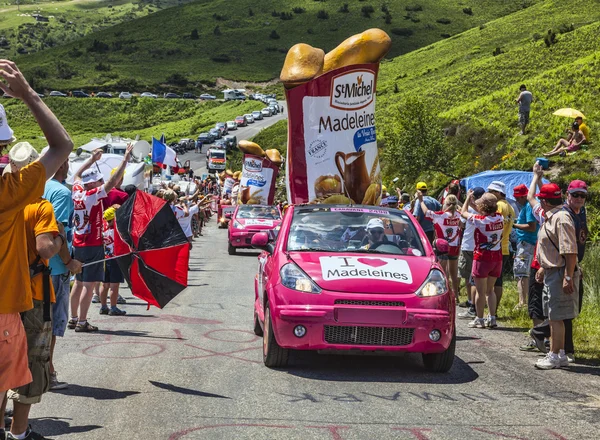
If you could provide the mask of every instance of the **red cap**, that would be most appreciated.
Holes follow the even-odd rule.
[[[557,184],[553,183],[548,183],[550,184],[545,184],[541,186],[540,192],[535,196],[542,199],[561,199],[561,192],[560,188]]]
[[[584,181],[580,180],[574,180],[569,184],[568,189],[567,191],[570,193],[574,193],[578,192],[587,193],[588,191],[587,185]]]
[[[518,197],[526,197],[528,193],[528,189],[526,185],[522,184],[521,184],[513,188],[513,195],[515,198]]]

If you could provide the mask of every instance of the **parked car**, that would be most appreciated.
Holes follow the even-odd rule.
[[[150,92],[145,92],[141,94],[140,97],[145,98],[151,98],[156,99],[157,97],[157,95]]]
[[[216,140],[213,144],[213,148],[218,148],[227,150],[228,142],[223,139],[218,139],[220,140]]]
[[[189,93],[184,93],[183,95],[183,99],[195,99],[197,98],[195,94]]]
[[[197,140],[202,142],[204,144],[211,144],[215,139],[213,135],[209,133],[205,132],[199,134]]]
[[[237,137],[234,135],[228,135],[230,136],[226,136],[223,138],[226,143],[227,147],[228,150],[232,150],[236,148],[237,146]]]
[[[276,206],[260,205],[240,205],[234,213],[229,224],[228,233],[228,254],[233,256],[238,248],[252,248],[251,240],[254,234],[262,232],[262,233],[273,232],[272,238],[276,237],[274,232],[278,231],[281,221],[281,215],[279,210]]]
[[[225,123],[219,122],[215,124],[215,128],[221,129],[222,135],[226,135],[228,132],[227,124]]]
[[[187,151],[195,149],[195,141],[192,139],[186,138],[179,140],[179,144],[183,146],[185,149]]]
[[[414,217],[400,210],[368,206],[326,205],[291,205],[286,212],[277,239],[273,241],[267,233],[260,232],[253,235],[251,244],[262,251],[255,284],[254,333],[263,336],[263,362],[268,367],[284,367],[288,362],[289,350],[312,350],[406,352],[421,353],[425,369],[436,372],[447,372],[453,365],[456,341],[455,322],[455,296],[448,288],[448,282],[432,248]],[[366,232],[367,225],[378,234]]]
[[[245,114],[244,116],[246,119],[248,124],[250,124],[254,123],[254,118],[252,114]]]
[[[252,115],[255,120],[261,120],[263,119],[263,115],[261,111],[254,111],[253,110]]]
[[[177,99],[181,98],[180,96],[175,93],[166,93],[162,96],[166,99]]]
[[[68,97],[68,95],[59,91],[51,91],[49,95],[49,96],[54,97]]]
[[[215,100],[216,98],[216,96],[208,94],[202,94],[198,97],[201,99],[206,100]]]
[[[128,92],[121,92],[119,95],[119,99],[130,99],[132,98],[132,94]]]
[[[227,129],[230,130],[237,130],[237,125],[235,121],[227,121]]]
[[[271,110],[273,116],[279,113],[279,107],[277,106],[270,105],[268,108]]]
[[[235,122],[238,127],[243,127],[247,126],[248,122],[245,116],[239,116],[235,118]]]
[[[95,97],[98,98],[111,98],[113,97],[111,93],[105,92],[98,92]]]
[[[272,116],[272,110],[267,107],[261,110],[262,115],[266,117],[268,117]]]
[[[72,92],[72,96],[78,98],[89,98],[90,96],[90,95],[82,91],[78,90]]]
[[[187,150],[185,146],[178,142],[171,142],[168,146],[172,149],[179,155],[184,155]]]
[[[216,128],[213,128],[209,130],[209,133],[213,135],[215,139],[215,140],[220,139],[222,138],[222,134],[220,129]]]

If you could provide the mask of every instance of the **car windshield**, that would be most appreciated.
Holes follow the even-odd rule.
[[[408,215],[404,211],[374,207],[313,207],[303,207],[296,209],[291,223],[287,246],[288,251],[314,251],[337,252],[375,253],[421,256],[425,254],[417,231]]]
[[[211,150],[210,155],[211,159],[225,159],[225,154],[224,152]]]
[[[237,218],[244,219],[268,219],[279,220],[280,218],[279,212],[276,207],[268,206],[246,205],[240,206],[237,214]]]

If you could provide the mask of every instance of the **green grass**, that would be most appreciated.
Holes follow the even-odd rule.
[[[249,81],[265,81],[278,77],[287,50],[295,43],[305,42],[329,51],[350,35],[372,27],[381,27],[392,35],[394,43],[389,56],[397,56],[435,42],[448,35],[454,35],[520,9],[541,0],[521,0],[513,2],[500,2],[493,0],[473,0],[470,4],[473,14],[469,15],[463,12],[464,2],[460,0],[405,0],[386,3],[392,20],[387,25],[381,2],[329,0],[325,2],[298,0],[283,3],[277,0],[263,0],[253,4],[232,0],[199,0],[189,4],[165,10],[97,32],[61,46],[26,56],[21,56],[16,59],[29,75],[38,74],[38,83],[46,88],[68,89],[101,87],[110,88],[133,78],[143,86],[157,86],[165,83],[168,77],[174,73],[182,74],[192,85],[199,83],[214,83],[217,77]],[[374,12],[369,19],[361,14],[361,8],[373,5]],[[107,46],[106,51],[90,51],[95,40]],[[68,74],[57,77],[57,60],[61,60],[63,74],[66,66]],[[291,19],[285,20],[272,15],[274,11],[291,14]],[[406,29],[410,36],[399,36],[392,33],[392,29]],[[316,18],[319,10],[327,11],[329,19],[323,20]],[[344,3],[349,3],[349,13],[337,12]],[[110,72],[95,70],[100,63],[111,68]],[[406,8],[419,4],[423,11],[407,11]],[[293,13],[292,8],[304,8],[304,13]],[[198,39],[191,38],[193,29],[198,30]],[[280,37],[276,39],[270,37],[273,31]],[[451,23],[443,24],[437,21],[445,19]]]
[[[164,133],[168,142],[177,141],[181,138],[190,137],[194,138],[201,132],[213,127],[215,123],[234,119],[237,116],[262,108],[262,103],[256,101],[223,103],[211,101],[203,102],[175,100],[133,99],[129,101],[119,100],[46,98],[45,102],[53,111],[71,135],[76,146],[86,143],[94,136],[103,136],[109,133],[133,138],[138,134],[143,139],[150,140],[152,136],[157,137]],[[26,140],[39,149],[46,145],[45,140],[27,108],[19,100],[2,100],[6,109],[9,122],[19,140]]]

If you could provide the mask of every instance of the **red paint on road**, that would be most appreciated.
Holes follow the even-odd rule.
[[[82,350],[83,354],[88,356],[97,358],[114,359],[134,359],[155,356],[163,352],[166,348],[163,344],[151,342],[146,342],[124,341],[120,342],[114,341],[116,342],[109,342],[97,344],[93,345]],[[138,345],[149,346],[153,346],[157,348],[152,352],[147,354],[134,356],[118,356],[108,355],[94,354],[89,352],[101,347],[108,347],[121,344]]]
[[[417,440],[429,440],[429,436],[428,438],[425,434],[425,432],[429,432],[433,429],[427,428],[391,428],[394,430],[405,431],[409,432],[413,435],[414,435]]]
[[[228,352],[218,352],[201,347],[196,346],[189,344],[184,345],[195,348],[206,352],[211,354],[196,356],[182,357],[181,360],[195,359],[199,359],[217,356],[229,357],[230,358],[247,362],[260,364],[262,361],[251,360],[236,356],[231,356],[234,354],[254,350],[262,350],[262,347],[251,347],[239,350]]]
[[[129,323],[133,322],[138,323],[154,322],[160,321],[169,322],[177,324],[204,325],[213,325],[222,324],[222,321],[199,318],[181,316],[177,315],[162,314],[157,316],[132,316],[124,318],[122,317],[112,317],[104,319],[103,322],[120,323]]]
[[[258,341],[260,337],[255,335],[253,332],[244,330],[234,329],[216,329],[208,332],[203,335],[205,337],[209,339],[223,342],[242,343],[250,343]],[[247,340],[242,340],[219,338],[213,335],[216,333],[220,333],[222,332],[233,332],[242,333],[246,334],[251,335],[251,339]]]

